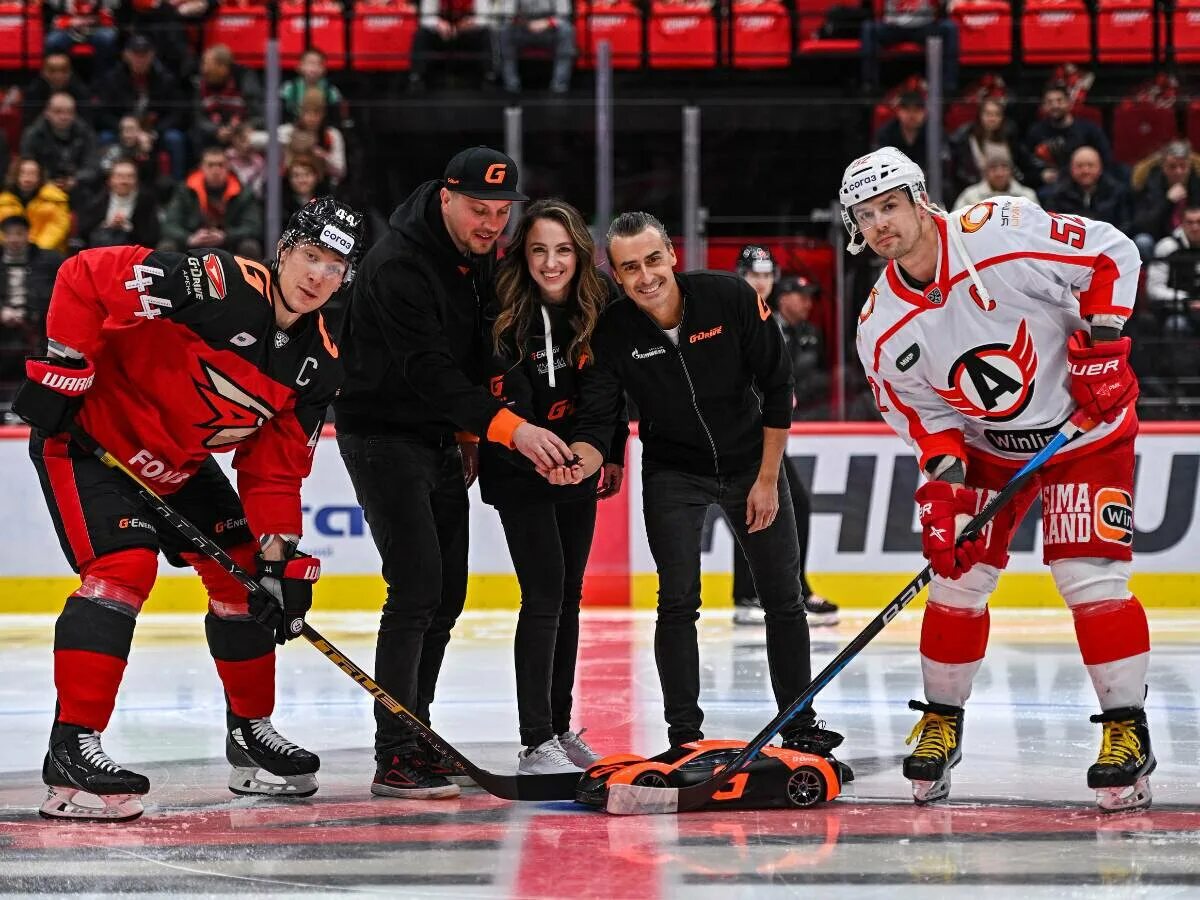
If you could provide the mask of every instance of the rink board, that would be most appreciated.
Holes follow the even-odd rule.
[[[796,426],[788,448],[810,488],[814,504],[808,566],[814,588],[845,606],[882,607],[923,564],[912,496],[919,473],[906,445],[879,425]],[[1137,559],[1134,589],[1149,606],[1195,607],[1199,584],[1197,499],[1200,470],[1200,423],[1145,424],[1139,437],[1135,519]],[[304,487],[305,548],[322,559],[323,573],[316,602],[325,609],[378,609],[384,597],[378,557],[331,435],[319,441],[313,472]],[[52,612],[77,583],[63,559],[28,456],[24,429],[0,429],[0,469],[6,473],[7,516],[0,519],[0,608],[7,612]],[[655,603],[656,580],[642,520],[639,441],[630,439],[627,482],[620,498],[603,502],[585,601],[591,605],[650,607]],[[520,595],[497,515],[472,488],[469,608],[516,608]],[[1036,504],[1014,540],[1012,561],[994,601],[997,605],[1050,606],[1060,603],[1042,564]],[[729,605],[732,535],[723,520],[714,516],[705,529],[702,556],[705,604]],[[199,581],[165,565],[148,608],[163,611],[202,610],[205,601]]]

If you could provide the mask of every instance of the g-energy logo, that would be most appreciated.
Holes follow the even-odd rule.
[[[635,347],[631,353],[632,358],[636,360],[642,360],[665,354],[667,349],[662,346],[658,346],[646,351],[640,351]]]

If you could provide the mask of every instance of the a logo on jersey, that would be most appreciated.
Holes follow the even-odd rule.
[[[217,449],[237,443],[253,435],[266,421],[274,416],[276,411],[264,401],[252,395],[238,385],[230,378],[202,360],[201,367],[208,384],[194,381],[199,394],[214,415],[209,420],[199,423],[197,427],[211,429],[212,433],[203,440],[203,445],[210,449]]]
[[[919,345],[914,343],[899,356],[896,361],[896,366],[899,371],[904,372],[911,368],[920,359],[921,351]]]
[[[1095,491],[1095,511],[1094,534],[1102,540],[1128,546],[1132,543],[1134,532],[1132,497],[1128,492],[1115,488],[1105,487]]]
[[[961,214],[960,219],[961,230],[965,233],[972,234],[980,230],[992,216],[996,204],[992,202],[980,202],[969,208]]]
[[[208,283],[209,294],[214,299],[220,300],[226,298],[226,282],[223,267],[218,257],[211,253],[205,255],[202,260]]]
[[[635,347],[631,353],[632,358],[636,360],[643,360],[667,353],[665,346],[658,346],[645,351],[640,351]]]
[[[940,288],[935,286],[926,293],[926,298],[929,303],[935,306],[940,306],[944,302],[944,298]]]
[[[232,337],[229,342],[235,346],[240,347],[247,347],[253,345],[256,341],[255,337],[246,332],[240,332]]]
[[[277,350],[287,345],[289,338],[285,332],[280,331],[276,331],[274,338],[274,346]]]
[[[947,376],[948,389],[934,389],[952,408],[966,415],[992,422],[1008,421],[1020,414],[1028,405],[1032,397],[1038,357],[1026,323],[1023,319],[1012,344],[986,344],[970,349],[954,361]]]
[[[859,324],[864,323],[871,315],[874,312],[877,298],[879,293],[878,289],[873,287],[870,291],[867,299],[862,308],[858,317]]]

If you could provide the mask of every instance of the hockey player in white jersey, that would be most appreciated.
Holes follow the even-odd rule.
[[[919,804],[948,796],[951,769],[961,759],[964,707],[986,648],[989,624],[987,603],[1008,560],[1008,541],[1036,495],[1041,495],[1044,557],[1072,614],[1077,640],[1102,711],[1091,719],[1102,726],[1101,754],[1086,776],[1102,810],[1147,807],[1151,799],[1149,776],[1155,766],[1144,710],[1150,635],[1144,610],[1128,586],[1132,557],[1136,379],[1128,364],[1130,340],[1120,334],[1134,303],[1140,262],[1135,244],[1108,223],[1048,213],[1027,200],[1001,196],[948,214],[929,203],[921,169],[897,149],[886,146],[849,164],[839,193],[852,253],[867,246],[888,262],[859,315],[856,344],[878,406],[886,422],[912,446],[928,479],[917,491],[923,551],[934,571],[919,641],[926,701],[909,704],[923,714],[909,739],[918,743],[903,765]],[[1095,426],[1054,457],[975,540],[955,548],[956,531],[1061,427],[1077,407]]]

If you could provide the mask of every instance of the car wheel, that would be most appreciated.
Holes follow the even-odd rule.
[[[633,779],[632,785],[659,788],[666,788],[670,786],[666,777],[661,773],[657,771],[648,771],[640,774]]]
[[[795,770],[789,778],[786,784],[786,791],[789,804],[794,807],[803,808],[810,807],[826,799],[827,793],[825,779],[818,770],[810,766],[804,766]]]

